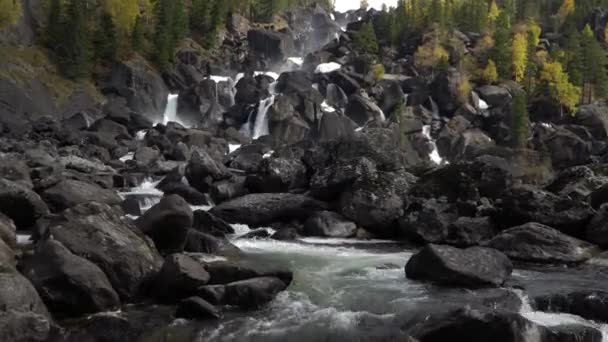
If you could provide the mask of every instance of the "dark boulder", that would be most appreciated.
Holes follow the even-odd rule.
[[[608,111],[608,107],[597,104],[590,104],[588,105],[579,106],[577,113],[567,118],[566,122],[571,124],[580,125],[586,127],[595,139],[600,140],[606,140],[608,137],[608,119],[607,115]]]
[[[304,232],[310,236],[330,237],[347,238],[352,237],[356,235],[357,225],[353,222],[346,219],[339,214],[328,211],[321,211],[314,214],[305,221],[304,226]]]
[[[370,121],[382,122],[385,118],[382,110],[368,95],[364,93],[362,94],[355,94],[350,97],[346,110],[346,115],[350,118],[359,126],[363,126]]]
[[[536,223],[528,223],[521,226],[508,229],[500,233],[487,244],[490,247],[500,250],[512,259],[523,261],[541,263],[581,263],[591,258],[596,251],[596,247],[588,243],[566,235],[553,228]]]
[[[187,252],[201,253],[217,255],[229,257],[238,257],[240,254],[240,250],[224,237],[218,237],[192,229],[191,228],[188,232],[184,249]]]
[[[258,226],[286,220],[307,218],[313,212],[325,209],[326,204],[304,195],[285,193],[264,193],[262,194],[251,194],[222,203],[210,210],[211,214],[224,220],[231,223],[242,223],[254,226]]]
[[[160,158],[160,152],[158,149],[145,146],[142,146],[135,152],[134,156],[134,160],[139,163],[145,166],[149,166]]]
[[[596,190],[601,188],[604,184],[608,184],[608,177],[595,173],[589,166],[576,166],[561,171],[546,188],[548,190],[562,197],[569,197],[575,200],[586,201]],[[597,207],[593,197],[591,197],[592,206]]]
[[[259,169],[257,174],[249,176],[246,181],[247,187],[251,192],[274,193],[286,192],[293,189],[302,188],[307,184],[306,169],[303,163],[299,159],[276,158],[271,157],[263,160],[260,164]]]
[[[269,59],[270,63],[279,63],[295,53],[294,43],[292,37],[286,33],[276,32],[268,30],[256,29],[248,30],[247,39],[250,49]]]
[[[365,228],[371,232],[380,236],[395,237],[398,233],[398,226],[397,221],[404,213],[404,206],[407,201],[407,192],[409,189],[412,176],[405,173],[401,173],[377,172],[376,174],[366,175],[360,178],[345,192],[340,197],[340,213],[349,219],[353,220],[356,224]]]
[[[124,299],[134,298],[143,282],[157,272],[163,262],[152,243],[124,215],[122,211],[100,203],[93,202],[78,205],[61,213],[50,225],[49,230],[54,239],[60,242],[73,253],[94,263],[105,273],[116,292]]]
[[[179,318],[192,319],[216,319],[220,318],[220,314],[214,306],[203,299],[199,297],[190,297],[185,299],[180,302],[175,314],[175,317]]]
[[[297,239],[298,239],[299,235],[297,229],[292,227],[282,227],[275,232],[275,233],[270,236],[270,239],[282,241],[293,241]]]
[[[357,124],[354,122],[348,116],[335,112],[330,113],[325,113],[321,118],[317,132],[317,137],[319,141],[327,141],[336,140],[345,137],[349,137],[353,135],[356,128],[357,128]]]
[[[42,216],[49,212],[47,205],[42,200],[39,195],[30,189],[18,183],[4,179],[0,179],[0,211],[13,220],[18,229],[26,229],[30,227]]]
[[[209,234],[217,236],[223,236],[229,234],[234,234],[235,232],[231,225],[222,219],[219,218],[206,211],[202,210],[197,210],[193,212],[193,219],[194,217],[192,228],[200,232]]]
[[[547,127],[540,125],[534,126],[534,137],[532,141],[535,150],[547,152],[550,155],[554,168],[559,169],[585,164],[589,162],[591,155],[591,144],[583,139],[578,135],[563,127],[553,126]]]
[[[153,291],[158,298],[166,302],[171,302],[177,299],[186,298],[196,294],[196,290],[201,286],[207,284],[210,278],[209,274],[205,269],[202,264],[190,257],[184,254],[172,254],[167,257],[160,271],[156,277],[153,287]]]
[[[249,309],[253,309],[258,308],[274,299],[277,294],[287,288],[289,284],[284,282],[278,278],[272,277],[259,277],[230,283],[225,286],[225,300],[227,304]]]
[[[160,202],[145,212],[145,214],[136,220],[135,224],[147,235],[151,237],[159,251],[166,254],[182,251],[184,247],[188,230],[192,226],[193,220],[193,215],[192,210],[186,201],[181,197],[177,195],[170,195],[162,198]]]
[[[608,204],[603,204],[597,211],[595,215],[591,220],[587,227],[585,236],[586,240],[597,245],[601,248],[604,249],[608,248]]]
[[[448,246],[431,244],[423,248],[416,254],[411,257],[405,268],[407,277],[411,279],[431,281],[441,284],[453,286],[461,286],[474,288],[483,287],[500,287],[512,272],[513,266],[507,257],[497,250],[479,247],[473,247],[465,249],[460,249]]]
[[[469,217],[460,217],[454,222],[449,225],[447,229],[447,236],[446,241],[448,244],[460,247],[465,247],[479,245],[492,239],[498,232],[498,231],[491,219],[487,217],[477,217],[473,218]]]
[[[210,155],[203,151],[198,151],[193,153],[191,158],[187,166],[185,175],[188,180],[189,184],[201,192],[207,192],[211,183],[228,178],[230,175],[224,165],[215,161]]]
[[[42,192],[42,197],[49,205],[53,212],[58,212],[70,208],[76,205],[93,201],[110,205],[119,205],[122,201],[120,197],[115,191],[102,188],[96,184],[75,180],[69,179],[60,182]]]
[[[198,206],[203,205],[209,205],[209,199],[203,194],[194,188],[188,185],[181,182],[172,182],[165,184],[162,188],[162,190],[165,195],[178,195],[188,202],[189,204]]]
[[[25,258],[20,264],[20,268],[23,274],[32,282],[51,311],[60,316],[79,316],[85,314],[108,310],[118,306],[120,302],[118,296],[112,287],[108,279],[101,269],[91,262],[73,254],[59,242],[54,240],[47,240],[37,244],[34,254],[30,257]]]
[[[210,194],[215,203],[219,203],[238,197],[246,195],[249,191],[246,186],[246,177],[238,176],[234,176],[229,179],[213,183],[210,188]]]
[[[495,221],[500,227],[507,228],[525,224],[529,222],[535,222],[552,227],[566,234],[579,237],[584,235],[587,224],[594,215],[593,209],[585,203],[573,200],[569,198],[561,198],[551,193],[526,185],[519,185],[511,188],[503,197],[502,202],[496,215]]]
[[[47,342],[51,334],[51,323],[49,318],[43,315],[28,311],[24,311],[26,312],[11,310],[0,311],[0,330],[4,341],[17,342]]]
[[[404,236],[408,236],[416,240],[431,243],[448,243],[449,229],[452,223],[456,221],[458,217],[458,213],[454,210],[454,206],[441,199],[430,199],[409,207],[407,213],[399,220],[400,229]]]
[[[326,200],[331,200],[336,198],[362,176],[375,174],[376,170],[375,164],[367,158],[362,157],[349,160],[337,162],[326,167],[316,170],[311,179],[309,185],[311,193],[314,197]]]
[[[13,248],[17,247],[16,231],[16,227],[11,219],[0,212],[0,238],[8,247]]]
[[[160,119],[166,106],[167,101],[167,97],[169,93],[161,77],[143,58],[135,57],[133,59],[115,64],[112,68],[109,82],[106,86],[106,91],[115,93],[125,98],[129,107],[136,112],[147,113],[153,119]]]
[[[0,312],[9,311],[31,312],[42,316],[48,319],[50,316],[43,301],[39,296],[33,285],[23,276],[17,271],[10,267],[2,267],[0,270],[0,308]]]
[[[547,327],[545,331],[545,336],[543,336],[543,342],[601,342],[603,338],[601,331],[593,327],[575,324],[565,324],[562,325]]]
[[[241,260],[237,261],[217,261],[206,263],[205,268],[211,277],[208,284],[225,284],[238,281],[261,277],[275,277],[280,279],[287,284],[291,283],[293,277],[293,273],[287,269],[270,264],[263,264],[247,260]]]
[[[512,98],[510,93],[508,89],[504,87],[491,85],[487,85],[479,88],[477,90],[480,98],[486,102],[488,106],[493,107],[502,107],[510,102]]]
[[[436,101],[440,111],[444,115],[451,115],[460,107],[463,96],[461,93],[461,84],[466,81],[461,73],[453,69],[439,73],[430,86],[432,98]],[[464,97],[468,97],[467,93]]]
[[[0,177],[11,181],[19,183],[29,188],[33,187],[32,182],[30,175],[30,169],[26,163],[26,162],[18,158],[8,156],[6,157],[0,157]]]

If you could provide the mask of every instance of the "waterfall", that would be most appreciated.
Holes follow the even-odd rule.
[[[169,122],[175,122],[180,123],[177,118],[177,114],[178,100],[179,95],[175,94],[169,94],[167,100],[167,105],[164,112],[163,117],[163,124],[165,125]]]
[[[435,164],[440,165],[444,162],[443,158],[440,155],[434,140],[431,135],[431,127],[430,125],[426,125],[424,126],[423,127],[423,135],[430,141],[432,149],[431,153],[429,155],[430,158]]]
[[[275,98],[273,94],[271,96],[261,101],[258,107],[255,123],[253,129],[253,139],[256,139],[262,136],[269,134],[268,111],[273,104]]]

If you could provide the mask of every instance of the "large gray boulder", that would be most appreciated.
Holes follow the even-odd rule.
[[[62,316],[74,316],[108,310],[118,306],[120,302],[118,296],[112,287],[108,279],[99,267],[87,260],[72,253],[57,240],[47,240],[37,244],[33,255],[24,259],[20,264],[21,271],[34,285],[51,311]]]
[[[488,246],[501,251],[511,258],[520,261],[542,263],[580,263],[589,259],[597,252],[597,248],[593,245],[587,242],[568,236],[553,228],[537,223],[528,223],[521,226],[515,227],[505,230],[489,241]]]
[[[30,189],[23,185],[15,182],[4,179],[0,179],[0,211],[13,220],[17,228],[21,228],[25,229],[30,227],[41,217],[50,211],[47,206],[42,200],[39,195]]]
[[[485,287],[500,287],[512,272],[513,267],[507,256],[494,249],[478,247],[473,247],[466,249],[459,249],[451,246],[430,244],[422,248],[419,252],[412,256],[405,267],[406,274],[408,278],[417,280],[430,281],[440,284],[454,286],[461,286],[474,288]]]
[[[274,299],[277,294],[287,288],[289,284],[284,282],[278,278],[272,277],[259,277],[230,283],[225,286],[225,300],[228,305],[235,305],[244,308],[258,308]]]
[[[151,237],[160,253],[168,254],[182,251],[184,247],[188,230],[192,227],[193,219],[193,213],[188,203],[181,197],[177,195],[170,195],[162,198],[160,202],[152,207],[143,215],[134,222],[140,230]]]
[[[162,300],[170,302],[176,299],[186,298],[196,293],[197,288],[208,283],[210,277],[202,264],[190,257],[184,254],[172,254],[166,258],[162,267],[155,279],[153,293]]]
[[[258,29],[253,29],[248,31],[247,35],[247,39],[250,49],[269,59],[272,63],[280,62],[295,53],[293,38],[286,33],[276,32],[268,30]]]
[[[50,318],[49,313],[44,303],[31,283],[15,269],[2,265],[0,268],[0,312],[13,310],[23,312],[30,312]]]
[[[239,223],[248,224],[252,226],[259,226],[280,221],[289,221],[293,219],[303,219],[308,217],[311,213],[327,208],[326,204],[304,195],[285,193],[263,193],[259,194],[250,194],[223,203],[211,209],[210,213],[230,223]]]
[[[132,299],[137,295],[143,282],[156,273],[161,268],[162,260],[153,243],[136,227],[126,218],[121,210],[100,203],[90,202],[91,203],[80,204],[61,213],[49,226],[50,234],[74,254],[90,261],[96,265],[105,273],[113,287],[122,299]]]
[[[48,317],[29,311],[22,312],[22,311],[9,310],[7,311],[0,311],[0,332],[2,332],[2,337],[5,341],[18,342],[44,342],[48,341],[51,329],[51,321]]]
[[[93,201],[110,205],[117,205],[121,203],[122,199],[114,190],[104,189],[95,184],[72,179],[68,179],[60,182],[42,192],[42,197],[49,205],[53,212],[58,212],[67,209],[76,205]]]
[[[326,237],[347,238],[355,236],[357,229],[357,225],[353,222],[346,219],[341,215],[330,211],[322,211],[315,213],[304,222],[304,231],[307,235],[314,236]]]

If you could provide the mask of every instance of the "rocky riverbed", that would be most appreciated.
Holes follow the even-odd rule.
[[[379,80],[369,74],[371,64],[352,49],[352,30],[374,17],[374,12],[329,13],[317,6],[286,15],[288,29],[279,32],[258,27],[235,15],[219,55],[206,59],[191,46],[179,49],[175,68],[160,75],[139,59],[117,63],[103,86],[106,101],[85,109],[49,116],[34,110],[29,117],[18,111],[0,121],[0,341],[102,342],[195,341],[520,341],[531,342],[608,341],[608,260],[602,250],[608,247],[607,107],[598,104],[582,106],[575,116],[534,115],[526,148],[512,148],[509,141],[513,86],[509,84],[475,87],[461,104],[453,81],[461,76],[451,68],[431,79],[411,71],[411,60],[386,59],[387,73]]]

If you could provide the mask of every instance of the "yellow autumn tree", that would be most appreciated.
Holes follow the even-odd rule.
[[[427,68],[433,70],[437,68],[440,64],[445,63],[449,60],[449,54],[447,50],[443,47],[437,39],[431,39],[423,45],[419,46],[414,56],[415,63],[418,67]]]
[[[16,23],[21,13],[20,1],[12,0],[0,0],[0,31],[7,27]]]
[[[490,6],[488,13],[488,20],[490,23],[494,23],[500,14],[500,10],[495,0],[493,0]]]
[[[105,6],[107,11],[113,18],[117,28],[122,34],[128,35],[131,31],[134,26],[136,20],[140,13],[140,0],[105,0]]]
[[[528,53],[527,38],[524,33],[516,33],[514,36],[512,46],[512,64],[513,76],[516,82],[521,82],[524,78],[527,65],[528,61]]]
[[[481,73],[481,79],[486,83],[490,84],[496,82],[498,79],[498,74],[495,62],[493,60],[489,60],[486,66],[482,72]]]
[[[570,112],[571,112],[575,109],[581,98],[582,92],[581,88],[570,83],[567,73],[564,72],[562,64],[556,61],[544,63],[541,74],[541,81],[545,83],[551,97],[558,102]]]
[[[575,4],[575,0],[563,0],[562,4],[559,9],[558,14],[559,17],[562,21],[572,14],[573,14],[576,8]]]
[[[529,19],[526,24],[528,32],[531,34],[534,40],[533,41],[534,47],[538,46],[540,42],[540,37],[542,33],[542,29],[540,25],[534,20],[533,19]]]

